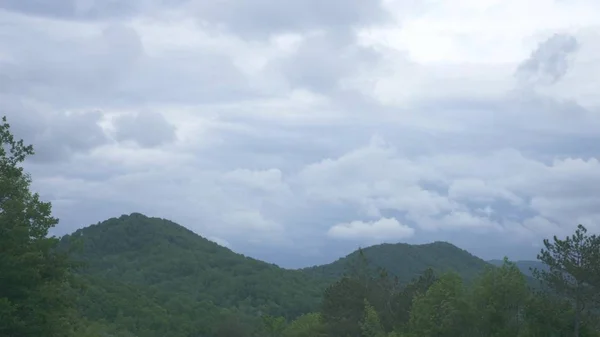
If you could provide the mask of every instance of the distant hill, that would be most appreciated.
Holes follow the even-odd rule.
[[[80,230],[62,239],[62,245],[81,244],[81,251],[75,256],[87,265],[79,272],[87,286],[81,296],[81,309],[85,317],[93,321],[108,321],[139,336],[189,336],[208,333],[205,328],[217,319],[216,315],[226,309],[254,316],[264,313],[289,317],[294,317],[313,310],[319,305],[323,290],[328,283],[296,270],[288,270],[235,253],[168,220],[148,217],[135,213],[106,221]]]
[[[525,260],[520,260],[518,261],[513,261],[523,274],[529,277],[534,277],[532,271],[533,269],[546,270],[549,268],[541,261]],[[489,263],[498,266],[502,266],[503,260],[496,259],[488,261]]]
[[[449,271],[454,271],[461,275],[467,282],[472,280],[489,265],[487,262],[447,242],[435,242],[430,244],[413,245],[401,243],[393,244],[383,244],[372,246],[362,249],[363,253],[370,265],[379,268],[384,268],[392,275],[397,276],[400,283],[405,284],[422,273],[426,268],[431,268],[438,273]],[[329,264],[302,269],[306,274],[328,278],[337,278],[343,275],[347,268],[359,258],[359,252],[355,251],[347,256]]]

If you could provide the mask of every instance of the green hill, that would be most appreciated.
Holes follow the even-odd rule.
[[[392,244],[383,244],[372,246],[362,249],[363,253],[370,265],[376,268],[384,268],[392,275],[398,277],[399,284],[405,284],[422,273],[425,269],[430,268],[439,273],[447,271],[454,271],[461,275],[466,281],[472,280],[489,265],[487,262],[449,243],[443,242],[436,242],[428,244],[412,245],[402,243]],[[303,269],[308,274],[318,277],[337,278],[343,275],[348,266],[356,262],[360,253],[356,251],[332,263]]]

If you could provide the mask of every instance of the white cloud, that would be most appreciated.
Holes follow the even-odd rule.
[[[371,222],[355,221],[335,225],[328,230],[327,234],[334,238],[342,239],[359,240],[369,242],[393,242],[413,236],[414,232],[414,229],[400,223],[397,219],[391,218],[383,218]]]

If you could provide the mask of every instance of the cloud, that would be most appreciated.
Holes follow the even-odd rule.
[[[86,153],[99,146],[106,144],[109,140],[100,124],[102,120],[102,113],[98,111],[71,111],[57,112],[47,105],[39,102],[19,99],[11,95],[0,95],[1,114],[7,117],[13,131],[17,137],[25,139],[27,143],[34,144],[36,154],[32,160],[47,162],[55,162],[69,159],[72,155]]]
[[[135,142],[140,146],[145,147],[155,147],[168,142],[175,140],[175,128],[160,113],[148,112],[140,112],[133,114],[128,114],[117,117],[113,123],[116,129],[115,136],[118,141],[124,141],[131,140]]]
[[[273,0],[261,0],[250,2],[234,0],[228,0],[219,2],[207,1],[191,1],[189,5],[201,21],[224,28],[233,33],[244,37],[257,38],[266,37],[272,34],[328,29],[343,32],[366,25],[380,23],[388,17],[389,13],[384,10],[380,0],[373,1],[365,0],[333,0],[325,2],[317,0],[307,0],[303,1],[295,0],[284,2]]]
[[[389,242],[393,242],[410,237],[414,234],[414,229],[400,223],[397,219],[391,218],[382,218],[372,222],[355,221],[348,223],[337,224],[329,229],[327,233],[331,237],[340,239],[361,240],[370,242],[374,241]]]
[[[53,211],[62,219],[57,234],[124,213],[139,212],[171,219],[205,236],[227,241],[234,250],[293,267],[330,261],[355,249],[359,239],[336,239],[326,234],[333,228],[347,231],[367,230],[376,241],[420,243],[445,239],[488,259],[511,254],[513,258],[533,258],[543,237],[568,234],[578,222],[599,231],[598,148],[600,124],[598,22],[599,3],[589,0],[559,2],[552,0],[435,3],[398,0],[374,1],[270,1],[138,0],[125,3],[106,1],[57,1],[41,3],[26,0],[1,3],[0,20],[4,25],[0,40],[0,113],[7,114],[16,134],[35,145],[39,155],[26,164],[34,179],[34,188],[54,204]],[[414,235],[400,237],[402,228],[414,228]]]
[[[538,84],[553,84],[559,81],[567,72],[569,65],[569,56],[576,52],[579,45],[577,40],[573,35],[560,34],[556,34],[540,44],[538,48],[534,50],[529,58],[519,65],[516,72],[521,81],[532,82]]]

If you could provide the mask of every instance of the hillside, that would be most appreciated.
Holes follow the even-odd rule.
[[[243,256],[197,235],[183,227],[169,221],[134,213],[130,215],[111,219],[80,230],[62,239],[63,247],[76,243],[81,245],[76,257],[87,265],[79,272],[87,286],[84,292],[79,296],[81,309],[86,318],[95,321],[110,321],[120,328],[124,327],[140,336],[163,336],[167,331],[169,336],[186,336],[208,332],[206,328],[219,319],[218,315],[224,309],[252,316],[264,313],[289,317],[294,317],[315,309],[319,303],[326,283],[298,271],[282,269],[274,265]]]
[[[443,242],[435,242],[421,245],[411,245],[402,243],[392,244],[383,244],[372,246],[362,249],[365,257],[371,266],[378,268],[384,268],[392,275],[397,276],[400,283],[405,284],[422,273],[425,269],[430,268],[439,273],[447,271],[455,271],[468,281],[472,280],[489,265],[487,262],[449,243]],[[337,278],[344,274],[348,266],[359,258],[359,252],[355,251],[347,256],[329,264],[302,269],[306,273],[318,277],[323,277],[332,279]]]

